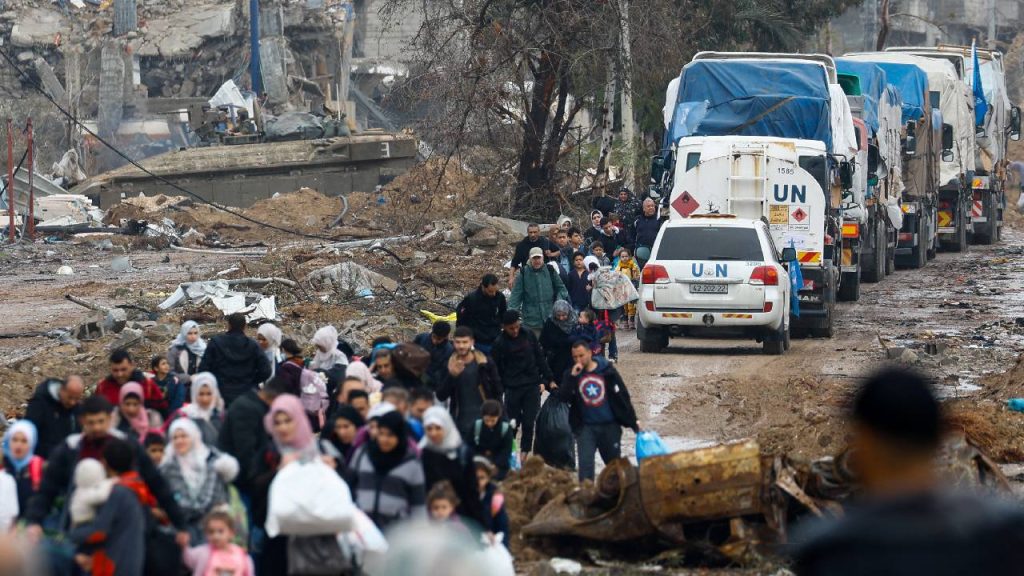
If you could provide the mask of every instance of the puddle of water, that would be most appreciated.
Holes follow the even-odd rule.
[[[966,397],[978,391],[983,390],[981,386],[976,384],[974,378],[962,376],[959,376],[957,384],[949,385],[938,385],[936,388],[936,394],[940,400],[945,400]]]

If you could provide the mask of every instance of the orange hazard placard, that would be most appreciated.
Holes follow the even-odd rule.
[[[953,213],[950,211],[938,211],[938,227],[948,227],[952,225],[953,221]]]

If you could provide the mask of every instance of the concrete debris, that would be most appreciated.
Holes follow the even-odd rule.
[[[56,271],[56,275],[65,275],[69,276],[74,274],[74,271],[72,267],[67,265],[63,265],[58,267]]]
[[[33,7],[23,11],[20,11],[11,31],[11,42],[14,46],[22,48],[30,48],[36,46],[49,46],[53,44],[56,37],[69,32],[66,20],[60,12],[53,9],[37,7]]]
[[[372,292],[377,289],[382,289],[393,292],[398,289],[398,283],[391,279],[354,262],[348,261],[322,268],[311,273],[307,278],[311,282],[325,285],[341,291],[358,293]]]
[[[142,342],[144,339],[143,331],[126,327],[107,347],[109,350],[126,349]]]
[[[235,3],[189,7],[188,10],[179,11],[174,14],[148,20],[144,34],[131,43],[139,56],[146,57],[160,56],[166,58],[183,57],[188,56],[202,45],[205,40],[232,35],[235,31]]]
[[[193,282],[180,285],[172,295],[158,305],[159,310],[168,310],[189,301],[196,306],[202,306],[207,303],[211,303],[226,316],[235,313],[244,313],[250,322],[261,319],[277,320],[276,300],[274,296],[267,297],[257,294],[238,292],[231,289],[232,283],[239,285],[246,283],[258,283],[262,281],[266,284],[275,281],[295,283],[282,279],[264,279],[220,280],[201,282]]]
[[[113,257],[110,264],[111,269],[115,272],[121,273],[126,272],[131,269],[132,266],[130,257],[126,255],[122,255]]]
[[[551,559],[549,562],[549,566],[553,569],[554,573],[560,575],[567,575],[574,576],[580,574],[582,570],[582,566],[579,562],[569,559],[556,557]]]

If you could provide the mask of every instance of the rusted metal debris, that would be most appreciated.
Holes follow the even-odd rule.
[[[786,543],[786,518],[803,515],[841,516],[844,501],[858,490],[857,481],[848,466],[849,452],[800,465],[783,457],[762,456],[758,443],[752,440],[647,458],[637,468],[624,458],[609,463],[593,485],[585,484],[574,493],[551,500],[521,532],[525,537],[566,536],[611,543],[624,543],[654,536],[671,548],[699,544],[702,549],[712,548],[731,561],[746,565],[762,557],[763,547]],[[999,491],[1010,491],[1010,485],[997,466],[961,433],[948,436],[938,462],[953,487],[983,487]],[[685,531],[699,526],[701,534],[710,534],[717,523],[728,536],[714,541],[688,541]]]

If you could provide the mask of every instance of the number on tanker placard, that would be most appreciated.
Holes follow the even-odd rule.
[[[791,167],[778,167],[778,173],[780,174],[787,175],[791,175],[795,174],[795,169]]]

